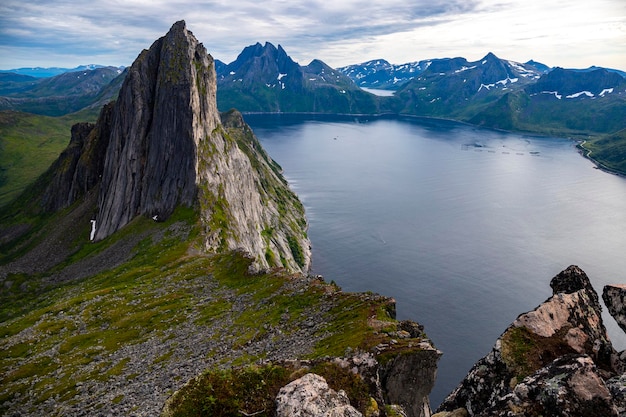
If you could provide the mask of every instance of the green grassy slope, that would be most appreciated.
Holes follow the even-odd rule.
[[[374,317],[394,328],[389,313],[393,307],[386,298],[372,295],[340,293],[334,284],[277,271],[251,276],[246,273],[250,260],[238,253],[207,256],[198,251],[198,216],[194,209],[178,209],[167,222],[158,223],[141,216],[109,239],[96,243],[88,242],[89,224],[85,220],[64,244],[71,245],[75,252],[49,270],[33,274],[9,273],[0,289],[0,414],[17,410],[60,416],[78,410],[112,407],[119,411],[137,406],[132,393],[148,385],[158,393],[153,405],[158,408],[171,393],[166,387],[177,387],[208,366],[253,364],[260,359],[272,359],[286,353],[307,357],[343,354],[348,347],[370,349],[389,336],[372,331],[370,320]],[[33,227],[32,238],[40,244],[62,227],[55,216],[72,216],[82,202],[44,221],[46,227]],[[73,276],[66,274],[73,269],[92,270],[92,274]],[[117,264],[112,260],[121,248],[128,259]],[[14,258],[5,254],[0,259],[0,268]]]
[[[620,131],[615,133],[592,138],[580,145],[586,153],[585,155],[596,162],[603,168],[626,175],[626,128]]]
[[[49,167],[69,142],[71,125],[79,121],[86,121],[95,122],[97,115],[97,110],[90,110],[59,117],[51,117],[11,111],[0,111],[0,207],[4,206],[13,199]]]

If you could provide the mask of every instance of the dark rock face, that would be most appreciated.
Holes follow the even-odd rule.
[[[167,220],[178,206],[195,207],[202,223],[203,239],[200,243],[206,252],[237,250],[245,252],[254,259],[250,272],[279,267],[294,271],[308,271],[311,253],[306,231],[307,225],[303,206],[282,177],[278,165],[267,155],[239,112],[234,110],[224,114],[224,125],[217,109],[216,97],[217,85],[213,59],[187,28],[183,20],[174,24],[168,33],[142,52],[128,70],[117,101],[104,107],[96,125],[80,124],[74,126],[70,145],[41,180],[42,190],[41,207],[51,212],[68,206],[89,192],[98,195],[97,204],[92,210],[96,215],[94,240],[103,240],[140,215],[159,221]]]
[[[608,285],[604,287],[602,297],[611,315],[616,321],[622,330],[626,332],[626,285]]]
[[[486,409],[480,414],[487,416],[498,415],[523,416],[561,416],[565,417],[580,416],[618,416],[617,410],[612,395],[591,358],[585,355],[580,356],[562,357],[528,377],[514,387],[512,392],[497,400],[493,406]]]
[[[491,352],[475,364],[461,384],[444,400],[438,411],[452,411],[464,407],[471,416],[505,415],[510,416],[531,416],[552,415],[556,416],[617,415],[617,405],[624,398],[615,398],[612,393],[616,389],[609,390],[606,381],[618,374],[619,370],[615,363],[616,353],[607,335],[601,316],[601,309],[597,295],[585,273],[576,266],[571,266],[552,279],[551,285],[555,294],[534,310],[519,316],[511,326],[500,336]]]
[[[379,371],[386,404],[399,404],[405,411],[408,417],[429,417],[431,413],[429,395],[435,383],[437,364],[442,352],[427,348],[409,355],[397,355],[390,361],[381,366]]]
[[[82,197],[95,186],[99,183],[103,173],[106,150],[109,142],[110,122],[113,107],[111,103],[102,108],[98,121],[95,125],[88,123],[79,123],[72,126],[70,143],[55,162],[44,175],[49,176],[49,181],[41,198],[41,205],[44,211],[53,212],[69,206]]]
[[[49,184],[42,196],[41,203],[44,211],[51,212],[70,206],[73,201],[70,191],[73,187],[73,179],[76,173],[77,165],[88,137],[95,126],[89,123],[79,123],[72,126],[70,143],[50,168],[48,172],[52,174]]]
[[[555,276],[550,282],[550,287],[552,288],[554,296],[559,293],[570,294],[581,290],[585,290],[594,303],[594,307],[601,308],[596,291],[594,290],[588,277],[578,266],[572,265]]]
[[[122,87],[112,117],[110,145],[107,150],[100,197],[96,239],[102,239],[126,224],[137,215],[143,214],[166,220],[178,204],[190,206],[196,195],[196,145],[193,134],[194,114],[192,95],[197,83],[206,88],[215,78],[211,61],[205,49],[185,28],[184,22],[177,22],[165,37],[158,40],[134,62]]]

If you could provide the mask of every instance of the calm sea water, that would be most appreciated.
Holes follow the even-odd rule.
[[[440,362],[437,383],[430,399],[434,408],[458,384],[477,359],[488,353],[497,338],[518,315],[536,307],[551,295],[549,280],[572,263],[580,266],[589,276],[599,294],[607,283],[626,283],[626,179],[600,171],[577,153],[572,141],[491,131],[452,122],[427,120],[249,115],[245,117],[272,158],[282,165],[284,174],[305,205],[310,223],[309,235],[313,246],[313,273],[320,274],[349,291],[373,291],[396,298],[399,319],[412,319],[425,325],[427,334],[444,354]],[[604,321],[618,350],[626,347],[626,338],[606,311]]]

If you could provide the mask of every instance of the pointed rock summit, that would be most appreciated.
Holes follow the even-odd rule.
[[[212,60],[204,48],[186,28],[183,20],[174,24],[166,36],[155,41],[149,50],[142,52],[132,65],[122,87],[113,112],[110,140],[105,157],[106,162],[103,173],[96,233],[97,240],[108,236],[140,214],[159,219],[167,219],[178,204],[191,206],[197,194],[198,145],[207,139],[220,123],[215,101],[215,79]]]
[[[203,233],[203,249],[209,253],[236,250],[244,252],[253,259],[251,269],[255,271],[281,266],[293,271],[307,271],[310,263],[310,244],[306,236],[307,225],[303,207],[280,173],[280,168],[264,151],[238,111],[219,114],[216,102],[216,76],[213,58],[186,27],[184,20],[174,24],[165,36],[155,41],[148,50],[141,52],[128,71],[116,102],[104,107],[96,125],[81,124],[74,127],[71,144],[54,166],[41,201],[43,209],[50,212],[69,206],[92,190],[98,194],[93,241],[105,239],[141,215],[160,221],[166,221],[179,206],[193,207],[198,211]]]
[[[252,256],[257,269],[280,266],[293,270],[308,270],[310,255],[309,243],[305,233],[306,223],[302,206],[238,113],[228,113],[228,127],[222,125],[216,102],[216,77],[213,59],[187,28],[183,20],[174,24],[167,34],[153,43],[149,50],[143,51],[130,68],[112,115],[110,140],[106,153],[99,200],[95,239],[103,239],[128,223],[137,215],[146,215],[158,221],[167,219],[178,205],[189,206],[198,205],[205,234],[204,249],[210,252],[225,250],[241,250]]]

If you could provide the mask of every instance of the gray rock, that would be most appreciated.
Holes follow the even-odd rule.
[[[608,285],[604,287],[602,297],[611,315],[616,321],[622,330],[626,333],[626,285],[622,284],[620,285]]]
[[[129,69],[116,102],[104,108],[95,126],[83,124],[74,126],[72,141],[48,175],[52,179],[41,201],[45,209],[51,212],[68,206],[92,189],[98,193],[95,230],[95,240],[105,239],[141,214],[159,221],[166,221],[178,206],[196,207],[203,222],[204,250],[211,253],[227,250],[243,251],[252,260],[250,269],[252,273],[277,267],[299,272],[309,270],[311,252],[303,206],[280,174],[278,165],[268,157],[240,114],[234,110],[220,116],[216,102],[216,78],[213,58],[186,27],[185,22],[181,21],[174,24],[168,33],[142,52]]]
[[[477,362],[459,386],[446,398],[437,411],[452,411],[459,408],[466,408],[470,415],[493,415],[488,411],[502,406],[502,399],[511,397],[516,390],[525,389],[550,398],[540,400],[546,403],[556,401],[565,407],[577,407],[579,391],[569,390],[565,396],[558,396],[559,391],[544,390],[541,386],[532,386],[533,380],[538,384],[546,378],[527,379],[532,375],[550,375],[553,369],[571,370],[584,369],[603,378],[615,375],[611,360],[616,354],[606,333],[597,296],[584,272],[573,265],[559,274],[551,282],[555,294],[534,310],[519,316],[511,326],[502,334],[489,354]],[[544,407],[536,397],[529,396],[528,401],[535,401],[538,408]],[[579,357],[584,354],[585,360],[572,362],[571,358]],[[525,408],[527,413],[533,407],[529,406]],[[586,377],[591,374],[581,371]],[[601,396],[603,405],[606,400]]]
[[[516,385],[512,392],[496,401],[494,405],[476,414],[483,416],[503,415],[520,417],[543,416],[565,417],[578,416],[617,416],[618,412],[611,394],[591,358],[585,355],[574,355],[559,358],[547,366],[542,368]]]
[[[362,417],[361,413],[351,406],[347,395],[342,391],[337,392],[330,388],[323,377],[315,374],[309,373],[280,389],[279,393],[276,398],[277,409],[276,414],[277,417]]]
[[[385,403],[390,404],[397,404],[401,406],[409,417],[430,417],[431,411],[429,400],[429,395],[435,383],[437,363],[442,353],[429,344],[423,343],[424,349],[411,352],[410,354],[399,354],[380,366],[381,383],[385,396]]]

